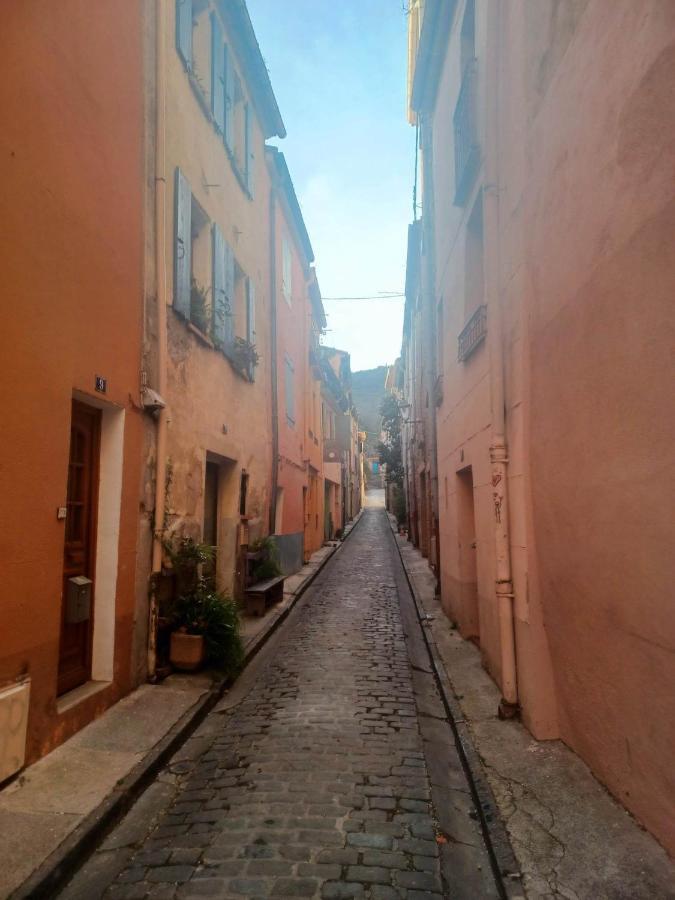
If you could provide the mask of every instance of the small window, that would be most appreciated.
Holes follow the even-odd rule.
[[[285,387],[286,409],[286,417],[289,425],[294,426],[295,422],[294,387],[294,367],[290,357],[285,357]]]
[[[282,239],[282,293],[287,304],[291,307],[292,299],[292,258],[290,245],[288,240],[285,235]]]
[[[239,512],[241,516],[247,516],[247,500],[249,481],[249,474],[242,470],[240,481],[240,489]]]
[[[464,296],[464,314],[465,322],[484,302],[484,260],[483,211],[482,194],[479,193],[468,220],[465,239],[465,273]]]

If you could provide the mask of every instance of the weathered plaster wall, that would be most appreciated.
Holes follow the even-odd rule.
[[[141,451],[141,422],[138,410],[141,349],[143,248],[142,225],[143,171],[143,121],[141,3],[125,0],[113,5],[71,0],[53,4],[9,0],[4,5],[0,44],[5,76],[0,83],[0,153],[5,173],[0,182],[0,231],[4,253],[0,347],[4,376],[0,381],[0,400],[4,411],[2,463],[0,469],[3,510],[0,685],[28,672],[32,680],[27,761],[32,761],[71,735],[133,686],[130,660],[135,604],[136,545]],[[56,509],[65,504],[72,392],[85,399],[103,400],[124,419],[120,521],[113,611],[108,610],[114,629],[113,683],[60,716],[55,708],[61,610],[64,522],[56,519]],[[93,389],[96,374],[109,380],[105,397]]]
[[[253,384],[237,375],[224,355],[209,345],[169,308],[168,419],[168,446],[170,481],[167,502],[168,529],[201,536],[204,510],[205,467],[207,459],[221,463],[218,534],[218,586],[229,591],[235,590],[240,520],[239,509],[239,484],[243,469],[249,476],[247,511],[251,541],[267,532],[271,459],[269,256],[269,179],[264,160],[264,138],[256,116],[253,128],[255,183],[253,200],[243,189],[226,154],[223,142],[204,112],[175,48],[174,4],[167,4],[167,194],[167,268],[169,275],[169,299],[173,297],[174,224],[173,219],[174,169],[179,166],[189,181],[194,196],[211,221],[218,223],[242,270],[253,280],[256,296],[256,347],[260,357]],[[241,61],[236,61],[242,75]]]
[[[590,0],[536,108],[525,106],[531,123],[524,142],[527,156],[513,201],[519,204],[526,266],[521,281],[529,327],[528,438],[531,459],[533,528],[539,584],[554,667],[562,737],[639,819],[671,850],[675,850],[672,751],[675,740],[675,615],[672,599],[672,447],[675,436],[673,399],[675,180],[675,83],[675,9],[669,0],[616,0],[608,17],[606,2]],[[526,82],[537,78],[537,70],[525,72]]]
[[[306,393],[309,387],[308,336],[310,324],[309,300],[307,290],[307,275],[292,220],[287,213],[283,198],[279,197],[277,204],[276,238],[277,260],[277,355],[279,454],[278,486],[283,489],[283,511],[278,534],[304,534],[303,488],[308,486],[307,449],[307,424]],[[291,256],[291,295],[289,304],[282,292],[282,248],[285,240]],[[293,369],[293,419],[287,415],[287,358],[291,362]]]

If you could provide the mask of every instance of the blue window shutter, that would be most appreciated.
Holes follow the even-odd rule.
[[[191,270],[191,205],[192,197],[189,183],[178,167],[175,171],[174,204],[174,309],[189,320],[190,314]]]
[[[247,339],[250,344],[256,345],[255,317],[255,286],[251,279],[247,276],[246,281],[246,309]],[[251,365],[249,371],[249,377],[253,382],[254,378],[255,365]]]
[[[253,198],[254,190],[254,165],[253,142],[253,116],[250,105],[247,103],[245,106],[245,165],[246,186],[249,194]]]
[[[176,46],[179,53],[183,60],[185,66],[190,72],[192,69],[192,0],[176,0]]]
[[[234,255],[231,247],[225,241],[225,289],[227,309],[225,342],[230,345],[234,340],[235,287]]]
[[[223,48],[224,62],[224,137],[225,143],[230,152],[234,153],[234,137],[233,132],[234,128],[233,124],[234,120],[234,72],[231,49],[225,44]]]
[[[226,296],[226,254],[225,241],[220,228],[215,222],[212,227],[212,254],[213,276],[212,280],[213,296],[213,339],[220,348],[224,347],[227,339],[228,319],[228,308]]]
[[[211,13],[211,110],[216,124],[221,133],[225,130],[225,90],[224,86],[225,66],[223,35],[220,23],[215,13]]]

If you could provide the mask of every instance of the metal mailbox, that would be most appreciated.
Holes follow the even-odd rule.
[[[91,608],[92,580],[81,575],[68,578],[67,586],[66,609],[66,623],[73,624],[83,622],[89,620],[91,616]]]

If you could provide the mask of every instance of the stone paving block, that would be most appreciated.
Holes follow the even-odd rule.
[[[150,882],[163,882],[176,883],[188,881],[192,877],[194,870],[191,866],[179,866],[169,865],[149,869],[147,872],[146,880]]]
[[[283,878],[275,881],[272,891],[272,896],[311,897],[315,894],[318,884],[317,879],[307,878]]]
[[[347,834],[347,843],[349,846],[375,849],[391,849],[393,845],[393,840],[390,836],[376,833],[372,834],[361,833]]]
[[[322,887],[321,897],[325,900],[362,900],[365,896],[365,890],[362,884],[342,882],[334,881],[336,882],[326,882]]]

